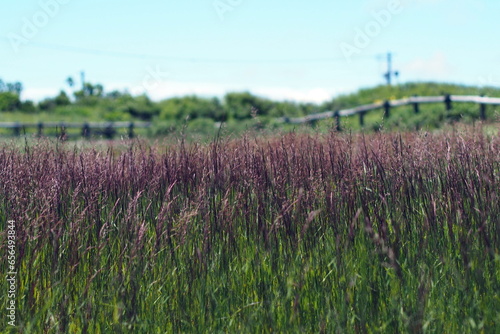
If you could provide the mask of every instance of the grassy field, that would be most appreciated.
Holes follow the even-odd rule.
[[[498,333],[500,322],[500,130],[485,132],[478,126],[432,133],[316,134],[290,134],[259,138],[249,135],[239,139],[216,140],[207,144],[182,143],[155,146],[139,141],[97,148],[76,148],[70,143],[35,142],[20,146],[5,144],[0,145],[0,194],[1,244],[7,245],[7,220],[15,220],[17,285],[15,329],[2,316],[1,333],[271,333]],[[7,272],[7,252],[1,251],[0,266],[2,273]],[[2,297],[9,288],[7,280],[1,280]]]

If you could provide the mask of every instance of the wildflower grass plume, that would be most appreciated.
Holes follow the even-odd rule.
[[[305,135],[290,134],[266,138],[225,139],[206,144],[151,145],[134,140],[128,148],[73,149],[65,144],[57,146],[43,141],[21,149],[4,144],[0,149],[0,213],[3,222],[16,221],[18,281],[17,292],[17,327],[25,333],[92,332],[348,332],[491,332],[500,327],[500,203],[500,139],[497,134],[487,137],[479,127],[431,134],[401,133]],[[3,245],[8,235],[5,224],[1,234]],[[4,251],[1,262],[3,267],[8,261]],[[8,290],[7,282],[1,281],[3,292]]]

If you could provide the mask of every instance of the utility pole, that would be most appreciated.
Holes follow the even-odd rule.
[[[80,75],[81,73],[82,92],[85,88],[85,72],[83,71],[81,71]]]
[[[385,78],[387,82],[388,87],[389,86],[391,85],[392,78],[393,74],[396,78],[397,77],[399,76],[399,71],[392,71],[392,54],[393,53],[389,52],[387,54],[387,71],[384,75]]]

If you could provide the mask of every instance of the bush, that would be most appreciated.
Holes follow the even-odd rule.
[[[237,120],[242,120],[251,118],[254,114],[259,115],[268,115],[273,106],[273,102],[269,100],[260,98],[253,95],[247,92],[241,93],[229,93],[225,96],[224,101],[224,108],[228,116]]]
[[[36,108],[33,102],[29,100],[22,102],[21,105],[20,110],[27,113],[32,113],[36,111]]]
[[[145,121],[150,121],[152,118],[160,113],[160,108],[154,103],[146,96],[142,95],[128,100],[124,105],[120,106],[121,111],[128,114],[133,117]]]
[[[18,110],[21,106],[21,102],[18,95],[14,93],[8,92],[4,92],[0,93],[0,111],[11,111]]]
[[[188,126],[187,127],[189,131],[195,133],[199,135],[210,135],[214,134],[216,130],[215,127],[215,123],[213,119],[203,118],[198,118],[188,122]]]
[[[188,118],[192,120],[199,118],[209,118],[216,121],[224,121],[226,118],[225,112],[217,98],[208,99],[195,96],[187,96],[185,97],[176,97],[161,102],[160,105],[161,111],[160,118],[164,120],[184,120]]]

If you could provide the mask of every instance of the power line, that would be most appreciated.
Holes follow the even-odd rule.
[[[286,63],[323,63],[345,61],[347,60],[343,57],[308,58],[286,59],[232,59],[210,58],[182,57],[136,53],[123,52],[89,48],[85,48],[59,44],[33,42],[29,42],[25,47],[32,47],[59,51],[100,56],[106,56],[118,58],[150,59],[163,60],[177,62],[188,62],[211,63]],[[375,55],[355,56],[356,59],[364,59],[373,58]],[[8,41],[8,39],[4,37],[0,37],[1,40]]]

